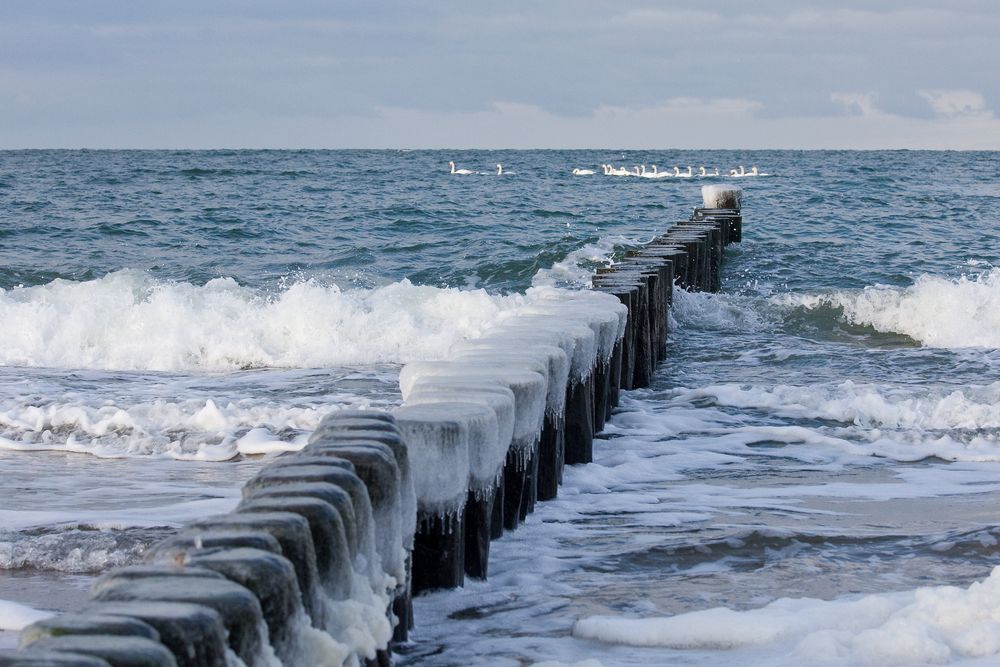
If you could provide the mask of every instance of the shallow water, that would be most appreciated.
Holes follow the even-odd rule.
[[[42,152],[0,152],[0,420],[0,547],[0,598],[56,609],[78,605],[89,579],[106,567],[132,561],[144,546],[183,521],[235,505],[239,484],[276,452],[299,447],[326,412],[339,406],[390,405],[399,400],[394,378],[400,363],[443,355],[453,342],[487,329],[532,284],[583,285],[591,268],[690,213],[703,183],[736,182],[746,189],[744,243],[729,249],[722,295],[679,294],[672,313],[670,353],[650,389],[628,393],[597,446],[595,464],[570,468],[559,499],[542,505],[525,526],[495,543],[490,580],[418,600],[417,633],[400,658],[404,664],[523,664],[550,659],[625,664],[920,664],[933,661],[989,661],[993,627],[970,611],[1000,613],[1000,595],[956,594],[947,615],[937,586],[989,588],[1000,537],[994,510],[1000,491],[1000,379],[996,370],[1000,279],[997,252],[1000,162],[995,153],[833,152],[531,152]],[[569,175],[570,169],[607,163],[729,166],[756,163],[770,176],[753,179],[647,179]],[[626,628],[606,642],[579,620],[673,617],[673,625]],[[445,173],[448,158],[486,173],[456,178]],[[683,616],[720,606],[737,613],[720,619]],[[944,616],[966,619],[961,632],[934,624]],[[880,613],[869,618],[850,605],[861,596]],[[772,603],[781,598],[804,598],[794,613]],[[904,611],[913,598],[924,601],[919,614]],[[490,175],[499,160],[508,174]]]

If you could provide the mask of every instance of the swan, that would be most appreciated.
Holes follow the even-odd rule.
[[[503,173],[503,171],[502,164],[498,163],[496,166],[497,170],[497,175],[502,175]]]
[[[467,175],[475,173],[471,170],[463,169],[456,169],[455,162],[449,161],[449,165],[451,169],[450,173],[458,175]]]
[[[693,171],[691,166],[686,167],[688,171],[681,173],[679,167],[674,166],[674,177],[687,178],[691,178],[693,175]]]
[[[657,165],[651,165],[652,171],[647,171],[643,168],[642,172],[640,175],[645,178],[656,179],[660,179],[674,176],[671,172],[667,171],[659,171]]]
[[[624,166],[616,169],[612,165],[611,172],[610,170],[611,175],[620,176],[625,176],[629,173]]]
[[[746,176],[767,176],[767,173],[759,172],[757,166],[752,166],[751,171],[746,173]]]
[[[739,165],[738,170],[734,169],[730,170],[730,177],[743,177],[747,175],[745,169],[743,165]]]
[[[659,172],[656,165],[652,165],[652,171],[646,171],[644,164],[643,166],[642,172],[640,175],[645,178],[654,179],[658,179],[666,177],[671,176],[671,174],[667,172]]]
[[[575,175],[583,176],[584,175],[592,175],[595,173],[593,170],[587,169],[574,168],[572,172],[574,176]]]
[[[640,168],[639,166],[635,166],[633,172],[628,175],[640,176],[641,174]]]

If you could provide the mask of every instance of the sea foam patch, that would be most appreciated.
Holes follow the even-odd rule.
[[[0,600],[0,630],[7,631],[19,631],[34,622],[52,616],[53,612],[36,609],[27,605],[7,600]]]
[[[637,619],[596,615],[576,621],[572,632],[576,637],[620,644],[688,650],[727,651],[726,661],[740,661],[739,653],[748,649],[766,649],[752,654],[767,664],[901,665],[918,664],[946,664],[970,658],[981,658],[1000,654],[1000,568],[995,569],[987,579],[964,588],[949,586],[924,587],[909,592],[825,600],[782,598],[760,608],[740,612],[722,607],[665,617]]]
[[[950,388],[880,385],[847,381],[840,383],[821,383],[805,386],[781,385],[769,386],[722,384],[674,391],[674,401],[700,403],[707,399],[719,407],[761,410],[783,419],[802,420],[822,420],[826,424],[812,427],[773,427],[768,431],[759,426],[739,430],[744,433],[758,432],[780,442],[802,442],[902,461],[912,461],[932,457],[955,461],[1000,461],[1000,383],[985,385],[967,385],[958,390]]]

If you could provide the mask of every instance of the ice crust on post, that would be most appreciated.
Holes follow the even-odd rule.
[[[387,412],[380,412],[373,410],[338,410],[326,416],[308,441],[311,444],[329,441],[344,444],[348,443],[377,442],[383,443],[391,449],[399,466],[400,482],[402,543],[405,549],[411,549],[415,530],[416,498],[413,483],[409,452],[391,415]]]
[[[606,363],[611,357],[615,344],[625,329],[619,311],[624,308],[615,297],[611,297],[615,302],[616,308],[608,308],[604,305],[593,305],[588,303],[589,300],[573,300],[569,302],[553,300],[549,303],[542,303],[524,308],[521,313],[553,316],[563,321],[572,320],[585,324],[593,330],[596,338],[596,353],[592,363]]]
[[[531,344],[505,336],[499,335],[465,342],[454,347],[449,359],[457,360],[492,361],[524,367],[545,374],[547,378],[546,412],[555,415],[561,415],[565,406],[565,399],[570,369],[570,359],[563,349],[555,345],[548,345],[537,342]]]
[[[400,374],[400,388],[405,401],[415,385],[420,380],[433,377],[444,377],[460,379],[466,382],[489,382],[509,388],[515,395],[515,424],[512,448],[519,451],[524,458],[528,457],[533,450],[541,431],[546,406],[547,384],[546,376],[534,371],[520,370],[503,365],[469,361],[445,361],[441,362],[417,362],[403,367]]]
[[[403,417],[397,415],[397,419],[405,429],[407,415],[406,407],[413,407],[417,412],[444,413],[451,419],[463,421],[465,425],[468,472],[463,492],[471,491],[480,495],[492,490],[497,474],[492,461],[498,446],[499,428],[496,414],[492,408],[485,404],[456,400],[451,402],[430,403],[419,405],[409,403],[402,408]],[[417,475],[418,479],[429,481],[441,472],[432,472],[420,469]],[[460,468],[456,467],[454,473],[456,478],[461,476]],[[422,498],[418,492],[418,502]]]
[[[584,323],[569,321],[550,315],[538,315],[522,314],[502,322],[488,333],[497,336],[509,336],[512,341],[521,340],[530,341],[543,336],[551,337],[551,342],[561,347],[570,359],[570,370],[569,379],[571,384],[577,384],[586,380],[595,366],[597,337],[592,329]]]
[[[742,198],[742,189],[719,185],[706,185],[702,187],[703,204],[705,208],[714,209],[737,209],[741,208]]]
[[[460,514],[468,491],[469,469],[469,421],[461,414],[461,409],[452,410],[453,403],[405,405],[393,411],[394,416],[412,455],[411,460],[419,515],[432,516],[451,516]]]
[[[497,421],[497,437],[491,448],[484,446],[475,452],[470,451],[470,468],[480,468],[484,473],[491,470],[495,483],[500,474],[513,438],[515,418],[513,392],[507,387],[448,382],[449,378],[432,378],[427,384],[421,383],[412,390],[407,404],[412,405],[459,402],[479,404],[490,408],[495,414]],[[476,456],[480,459],[477,463],[472,463]]]

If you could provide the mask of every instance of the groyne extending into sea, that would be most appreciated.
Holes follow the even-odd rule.
[[[703,189],[704,207],[593,277],[592,290],[536,289],[518,307],[482,336],[456,344],[446,359],[406,364],[399,375],[404,404],[390,412],[339,410],[327,416],[302,450],[279,456],[244,486],[242,503],[231,513],[195,521],[149,549],[143,564],[111,570],[99,579],[84,610],[39,621],[22,632],[21,651],[0,655],[0,665],[193,666],[345,664],[389,664],[393,642],[403,642],[414,625],[411,597],[429,590],[462,586],[465,577],[488,577],[491,541],[516,528],[538,503],[557,496],[564,466],[591,461],[594,435],[602,430],[622,391],[646,386],[667,351],[667,315],[675,285],[689,291],[718,291],[725,246],[743,238],[739,190],[708,186]]]

